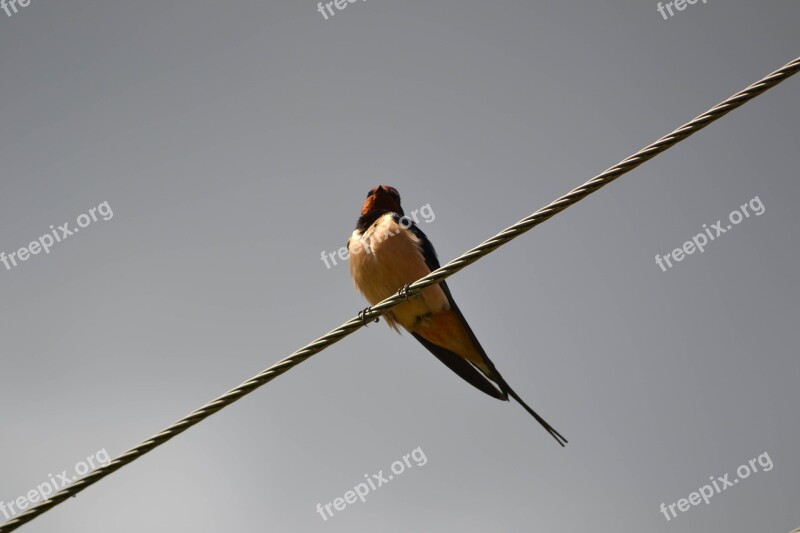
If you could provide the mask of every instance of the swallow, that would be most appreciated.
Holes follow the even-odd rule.
[[[356,226],[347,244],[350,272],[355,285],[371,306],[396,293],[406,290],[407,286],[440,267],[436,252],[431,242],[413,221],[404,215],[399,194],[393,187],[383,185],[371,188],[362,207]],[[500,374],[479,342],[456,303],[446,282],[442,281],[409,298],[383,315],[388,325],[400,334],[399,326],[406,330],[445,365],[475,387],[492,397],[506,402],[510,395],[526,410],[563,446],[568,441],[522,400]]]

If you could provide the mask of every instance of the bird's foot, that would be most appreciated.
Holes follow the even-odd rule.
[[[358,317],[362,322],[365,327],[367,327],[370,320],[367,319],[367,315],[372,311],[372,307],[367,307],[358,313]],[[373,321],[372,319],[371,322],[378,322],[380,317],[376,317]]]
[[[399,289],[397,294],[402,297],[407,301],[410,299],[409,292],[410,285],[407,283],[400,289]]]

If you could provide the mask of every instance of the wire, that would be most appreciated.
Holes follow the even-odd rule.
[[[0,526],[0,533],[11,532],[147,453],[250,393],[364,326],[367,321],[376,319],[393,307],[426,288],[443,280],[564,210],[582,199],[712,123],[728,113],[797,73],[800,69],[800,56],[745,89],[733,95],[714,107],[561,197],[504,230],[407,287],[403,294],[396,294],[369,308],[335,329],[313,341],[252,378],[195,411],[101,467]]]

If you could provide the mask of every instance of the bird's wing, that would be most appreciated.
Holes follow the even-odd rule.
[[[454,300],[446,282],[442,281],[439,285],[446,296],[450,306],[449,310],[436,313],[430,318],[430,327],[415,327],[411,334],[441,361],[468,382],[482,391],[498,399],[507,400],[510,395],[552,435],[562,447],[568,441],[527,404],[508,384],[500,374],[486,354]],[[409,229],[418,237],[422,254],[428,267],[432,271],[438,269],[440,265],[434,249],[429,239],[417,226],[412,224]]]
[[[493,377],[498,374],[455,302],[445,281],[441,281],[439,285],[446,297],[450,306],[449,310],[438,312],[425,321],[428,325],[416,327],[411,333],[419,342],[449,368],[468,382],[488,395],[503,400],[508,400],[506,393],[495,386]],[[433,244],[415,223],[408,228],[419,239],[420,249],[426,264],[430,271],[437,270],[440,266]]]

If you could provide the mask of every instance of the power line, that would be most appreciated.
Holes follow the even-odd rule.
[[[412,284],[401,294],[396,294],[369,308],[332,331],[313,341],[257,375],[171,425],[162,431],[77,481],[0,526],[0,533],[11,532],[159,446],[220,410],[232,404],[295,366],[361,328],[370,320],[376,319],[393,307],[426,288],[447,278],[586,197],[592,193],[680,142],[735,109],[800,71],[800,56],[745,89],[733,95],[714,107],[578,187]]]

